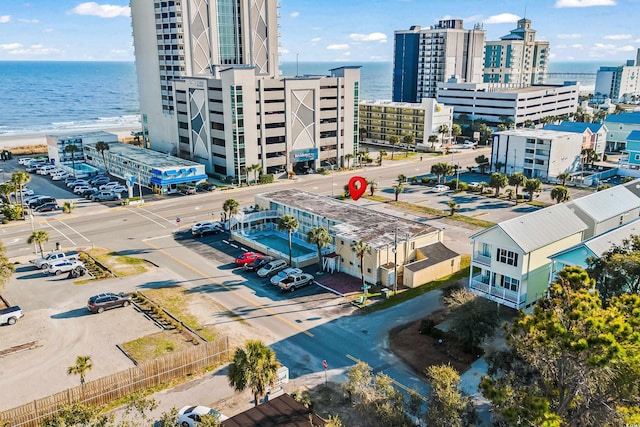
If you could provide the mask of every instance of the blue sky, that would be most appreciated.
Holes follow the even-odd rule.
[[[279,0],[281,61],[295,61],[298,54],[300,62],[321,61],[355,62],[392,60],[394,31],[408,29],[411,25],[429,26],[444,18],[463,18],[467,29],[479,22],[487,32],[487,40],[497,40],[516,26],[515,22],[525,14],[530,19],[539,39],[550,41],[552,61],[592,61],[615,63],[635,58],[636,49],[640,46],[640,27],[636,24],[640,11],[640,0],[495,0],[488,2],[477,0]],[[134,60],[128,0],[108,0],[93,2],[73,0],[0,0],[0,60]]]

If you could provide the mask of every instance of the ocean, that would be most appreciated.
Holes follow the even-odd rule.
[[[0,94],[0,136],[22,135],[46,132],[79,132],[87,130],[139,127],[139,105],[134,62],[70,62],[36,61],[0,61],[0,84],[3,90]],[[342,65],[361,66],[361,100],[390,100],[392,93],[392,62],[283,62],[280,67],[282,76],[308,75],[328,75],[331,69]],[[552,62],[549,66],[549,73],[594,73],[593,78],[582,78],[581,84],[588,87],[595,85],[595,73],[601,65],[616,65],[591,62]],[[561,84],[563,77],[554,78],[548,83]]]

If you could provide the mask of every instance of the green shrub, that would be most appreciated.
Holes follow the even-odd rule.
[[[273,183],[274,181],[274,175],[272,174],[261,174],[259,178],[259,182],[260,184],[264,184]]]
[[[0,210],[0,211],[7,220],[16,220],[20,218],[23,210],[21,206],[17,204],[4,204]]]
[[[435,327],[435,323],[432,319],[428,318],[429,319],[424,319],[422,320],[420,325],[419,332],[421,335],[430,335]]]
[[[416,177],[411,177],[410,180],[411,184],[417,184],[418,182],[418,178]]]

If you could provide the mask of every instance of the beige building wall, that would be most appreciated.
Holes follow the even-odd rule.
[[[415,272],[405,268],[403,276],[403,285],[410,288],[414,288],[424,284],[447,276],[459,271],[460,269],[461,256],[458,256],[452,259],[443,261],[439,263],[424,269]]]

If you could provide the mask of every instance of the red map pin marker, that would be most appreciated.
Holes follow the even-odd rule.
[[[354,176],[349,180],[348,187],[352,200],[356,201],[364,194],[366,190],[367,184],[366,180],[363,178],[358,176]]]

